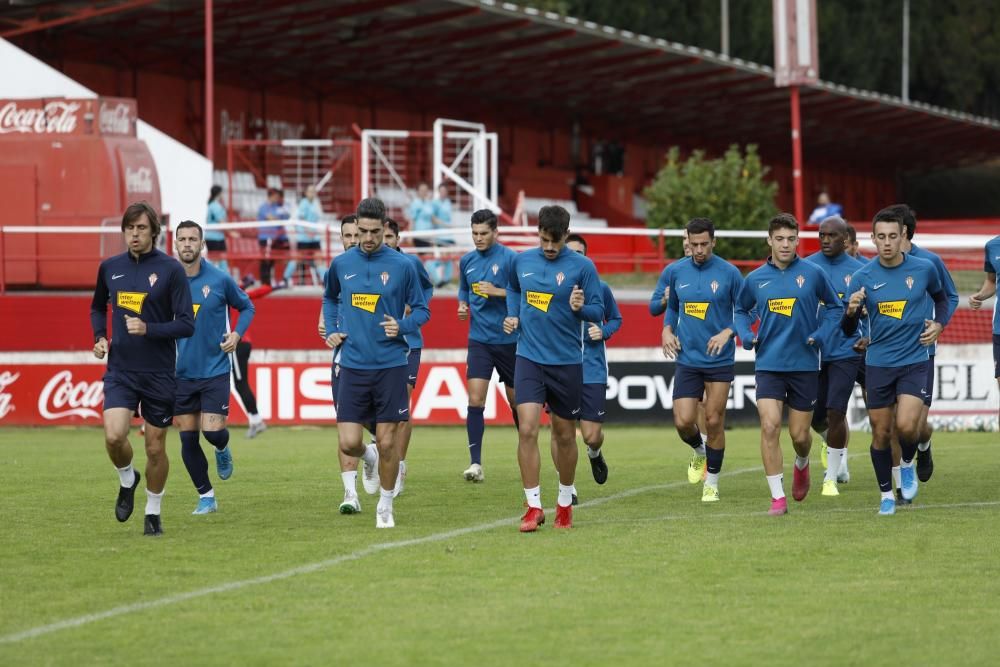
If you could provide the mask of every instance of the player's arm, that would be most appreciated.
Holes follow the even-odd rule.
[[[945,266],[942,259],[939,265],[938,276],[942,288],[946,295],[949,320],[957,309],[960,299],[957,287],[950,273]]]
[[[322,314],[328,345],[332,336],[338,336],[335,345],[340,343],[345,334],[340,331],[338,320],[339,316],[339,299],[342,292],[336,267],[331,263],[331,267],[327,273],[324,288]]]
[[[506,300],[507,315],[503,322],[503,329],[504,333],[509,334],[513,333],[519,326],[519,322],[521,299],[521,288],[519,281],[518,273],[519,269],[516,261],[511,261],[508,273],[508,284],[506,288]]]
[[[91,305],[90,316],[94,342],[93,353],[98,359],[102,359],[108,352],[107,327],[107,310],[110,294],[109,290],[103,276],[103,263],[99,268]]]
[[[195,327],[191,294],[189,284],[183,269],[178,262],[176,266],[170,273],[169,284],[171,306],[174,319],[166,322],[145,322],[145,335],[151,338],[187,338],[194,334]]]
[[[408,279],[405,284],[405,302],[410,308],[410,314],[398,320],[399,335],[405,335],[415,333],[431,318],[431,312],[424,291],[421,287],[421,281],[416,268],[410,265],[407,272]]]
[[[751,328],[756,319],[756,313],[752,314],[756,305],[756,294],[748,276],[743,282],[737,299],[735,303],[734,324],[738,335],[744,348],[748,350],[753,348],[755,336]]]
[[[858,273],[854,273],[851,278],[850,284],[853,285],[861,283],[861,287],[853,293],[850,296],[844,307],[841,322],[841,329],[845,335],[849,337],[854,336],[857,331],[862,312],[864,308],[866,299],[866,291],[863,282]]]
[[[983,284],[977,292],[969,297],[969,304],[971,309],[978,310],[982,307],[984,301],[992,297],[996,294],[996,273],[987,270]]]
[[[584,303],[580,308],[574,311],[575,317],[587,321],[598,322],[603,320],[605,311],[600,282],[596,268],[588,258],[581,258],[586,260],[586,264],[581,272],[579,288],[583,291]]]
[[[815,271],[821,278],[816,287],[818,297],[823,304],[820,321],[817,328],[809,337],[821,350],[831,338],[836,328],[841,322],[844,310],[841,299],[834,288],[830,279],[825,272]]]
[[[665,296],[666,288],[669,283],[668,267],[664,268],[659,277],[649,302],[649,311],[652,316],[657,316],[665,312],[668,306]]]
[[[614,297],[612,290],[609,287],[603,290],[603,297],[605,308],[605,321],[601,327],[602,337],[605,340],[610,339],[621,327],[623,319],[619,308]]]
[[[226,291],[227,303],[238,311],[239,314],[237,322],[232,332],[238,335],[241,340],[244,337],[255,315],[255,308],[251,300],[247,294],[237,286],[233,278],[226,276]]]

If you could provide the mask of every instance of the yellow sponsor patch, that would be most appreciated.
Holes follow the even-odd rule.
[[[771,312],[788,317],[792,316],[797,298],[777,298],[768,300],[768,310]]]
[[[684,302],[684,314],[701,320],[705,320],[709,306],[709,302]]]
[[[196,318],[198,314],[201,304],[193,304],[193,309],[194,317]]]
[[[907,303],[906,299],[897,301],[890,301],[878,302],[878,308],[879,314],[901,320]]]
[[[476,283],[472,283],[472,290],[474,294],[479,296],[483,298],[490,298],[487,294],[481,290],[479,282],[474,282]]]
[[[380,294],[374,294],[354,293],[351,300],[352,306],[366,311],[370,313],[374,313],[377,305],[380,298]]]
[[[124,309],[129,310],[137,314],[141,314],[142,307],[145,299],[148,293],[119,291],[117,294],[117,306]]]
[[[552,298],[554,294],[541,292],[527,291],[526,296],[528,305],[532,306],[544,312],[547,312]]]

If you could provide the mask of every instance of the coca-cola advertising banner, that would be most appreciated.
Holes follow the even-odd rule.
[[[10,137],[91,135],[118,136],[136,136],[137,107],[135,99],[102,97],[91,99],[64,99],[0,100],[0,140]]]

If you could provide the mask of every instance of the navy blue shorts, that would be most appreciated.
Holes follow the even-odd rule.
[[[501,383],[509,387],[513,387],[516,361],[516,344],[486,344],[473,340],[469,340],[468,345],[466,379],[491,379],[494,367],[497,372]]]
[[[331,389],[333,404],[336,410],[338,400],[338,382],[341,369],[339,364],[335,361],[332,365],[331,370]]]
[[[899,395],[911,395],[923,400],[926,393],[927,371],[928,360],[917,363],[899,367],[887,367],[867,366],[868,400],[868,406],[869,410],[889,407],[895,405]]]
[[[410,387],[415,387],[419,372],[422,352],[422,348],[411,348],[408,353],[407,360],[408,383]]]
[[[861,388],[866,390],[866,380],[867,376],[866,371],[866,364],[862,355],[859,365],[856,380],[857,383]]]
[[[108,369],[104,377],[104,410],[115,408],[127,408],[139,414],[146,422],[156,427],[165,428],[171,424],[174,409],[176,390],[176,378],[174,372],[142,373]]]
[[[606,385],[590,383],[582,386],[580,411],[578,416],[580,420],[599,423],[603,423],[606,410]]]
[[[830,409],[846,414],[848,404],[858,377],[858,369],[863,366],[859,357],[822,362],[818,381],[817,402],[815,407]]]
[[[992,338],[993,344],[993,354],[995,370],[994,372],[995,378],[1000,378],[1000,335],[994,334]]]
[[[337,385],[337,418],[339,422],[345,422],[362,424],[379,423],[404,422],[409,420],[409,401],[407,389],[407,366],[370,370],[341,367]]]
[[[672,398],[676,400],[680,398],[692,398],[702,400],[705,390],[705,383],[712,382],[724,382],[731,383],[735,377],[733,365],[711,368],[703,368],[687,366],[678,363],[674,374]]]
[[[230,382],[228,374],[205,379],[191,380],[178,378],[174,414],[179,415],[193,414],[198,412],[228,416],[230,403]]]
[[[925,388],[926,392],[923,398],[924,404],[929,407],[932,405],[933,393],[935,374],[935,356],[930,354],[927,364],[927,376],[925,382]]]
[[[517,355],[514,374],[515,398],[517,404],[534,403],[547,405],[552,413],[564,419],[575,420],[580,417],[583,382],[582,364],[558,365],[542,365]]]
[[[786,403],[790,408],[803,412],[813,411],[817,403],[818,379],[819,371],[792,371],[788,372],[756,371],[756,399],[774,399]]]

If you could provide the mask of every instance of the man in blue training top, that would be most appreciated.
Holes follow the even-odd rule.
[[[603,484],[607,481],[609,469],[601,451],[604,440],[603,426],[606,404],[608,369],[605,341],[611,338],[622,326],[622,316],[610,287],[605,281],[600,280],[601,292],[604,308],[604,318],[598,322],[586,322],[583,331],[583,382],[579,420],[581,434],[585,443],[593,477],[598,484]],[[580,234],[569,234],[565,244],[571,251],[587,256],[587,242]],[[552,437],[551,450],[554,464],[558,462],[558,449],[556,441]],[[576,504],[576,491],[572,503]]]
[[[990,240],[985,247],[985,255],[984,268],[985,276],[983,284],[977,292],[969,297],[969,304],[971,309],[978,310],[982,308],[984,301],[996,295],[998,284],[997,276],[1000,272],[1000,235]],[[1000,384],[1000,308],[994,308],[992,334],[994,369],[995,377]],[[1000,409],[998,409],[998,419],[1000,419]]]
[[[323,309],[328,346],[342,345],[337,395],[339,448],[347,455],[364,459],[365,467],[378,466],[381,497],[376,509],[376,528],[394,528],[393,499],[399,465],[396,445],[400,423],[410,420],[407,386],[407,344],[404,336],[413,334],[430,319],[430,313],[416,270],[407,258],[384,245],[385,206],[381,200],[370,198],[361,201],[356,210],[360,244],[334,259],[327,274]],[[363,445],[362,426],[372,421],[376,423],[376,447]],[[404,315],[408,305],[411,315]]]
[[[799,225],[794,217],[782,212],[770,220],[767,240],[772,252],[766,263],[747,276],[738,299],[735,320],[737,331],[745,349],[755,349],[756,390],[757,406],[761,423],[761,454],[772,500],[769,515],[787,514],[787,501],[783,488],[783,460],[779,442],[783,407],[787,403],[789,409],[788,430],[796,453],[792,492],[794,500],[803,501],[810,487],[809,456],[811,445],[810,424],[817,399],[820,362],[819,353],[826,345],[843,312],[842,304],[827,275],[813,263],[801,260],[797,255]],[[760,326],[756,336],[752,331],[751,313],[760,318]]]
[[[917,495],[918,487],[913,462],[916,453],[920,427],[919,419],[928,385],[929,346],[935,343],[950,317],[947,299],[936,270],[931,262],[905,254],[901,249],[905,236],[905,223],[899,211],[888,208],[877,213],[873,221],[873,239],[879,256],[852,275],[851,284],[856,290],[851,296],[844,313],[842,328],[848,336],[853,335],[863,314],[868,319],[871,340],[866,351],[866,378],[869,416],[872,429],[871,459],[882,496],[879,515],[895,514],[896,502],[892,492],[892,470],[891,439],[895,430],[901,449],[901,496],[909,502]],[[933,320],[927,319],[927,298],[932,299],[935,307]]]
[[[886,208],[904,221],[905,237],[901,245],[901,252],[929,261],[933,264],[947,298],[949,320],[953,315],[959,304],[959,296],[955,283],[941,258],[936,254],[913,243],[917,222],[913,211],[907,204],[898,204]],[[929,347],[929,356],[927,390],[920,418],[921,422],[916,459],[916,472],[920,482],[928,482],[933,473],[933,460],[931,450],[931,441],[933,430],[928,421],[929,410],[932,403],[934,385],[936,344]],[[900,451],[894,446],[893,456],[894,464],[894,476],[898,474]],[[928,301],[926,318],[934,318],[934,310]]]
[[[735,266],[714,254],[714,223],[706,218],[694,218],[686,225],[687,239],[692,255],[671,265],[665,290],[669,296],[661,339],[665,357],[678,359],[673,384],[673,411],[676,429],[681,439],[694,450],[688,468],[688,481],[694,485],[704,480],[702,502],[719,501],[719,479],[725,451],[725,412],[735,368],[735,341],[734,310],[744,278]],[[704,396],[707,442],[698,427],[698,406]]]
[[[230,401],[231,355],[246,332],[253,318],[255,310],[250,299],[228,274],[202,260],[201,254],[204,243],[201,226],[191,221],[182,221],[175,231],[175,249],[189,281],[195,324],[194,336],[178,342],[177,371],[177,390],[175,410],[182,447],[181,451],[184,464],[199,495],[199,502],[193,514],[202,515],[217,511],[217,501],[208,473],[208,462],[199,442],[199,428],[214,448],[219,479],[226,480],[233,474],[233,463],[229,445],[230,435],[226,425]],[[230,331],[229,308],[235,308],[240,314],[234,331]]]
[[[604,312],[599,279],[592,261],[564,247],[569,225],[569,213],[561,206],[544,206],[539,212],[539,230],[540,248],[522,252],[514,260],[506,297],[508,315],[503,322],[504,333],[519,331],[515,369],[515,391],[519,423],[518,461],[528,507],[520,526],[521,532],[533,532],[544,522],[539,483],[540,464],[538,433],[542,408],[547,404],[551,415],[551,426],[558,450],[559,489],[555,525],[558,529],[572,526],[572,496],[578,453],[575,440],[575,422],[580,412],[583,377],[583,358],[581,332],[585,322],[603,321]]]
[[[857,336],[848,338],[837,326],[823,351],[818,384],[817,404],[813,413],[812,428],[822,436],[825,443],[826,470],[822,491],[822,496],[838,496],[839,492],[837,485],[843,472],[849,437],[847,410],[862,361],[860,353],[854,349]],[[836,289],[841,302],[850,292],[851,275],[864,265],[846,253],[846,247],[849,240],[847,223],[840,217],[835,216],[823,220],[819,227],[820,251],[806,258],[824,271]]]
[[[484,413],[490,380],[495,369],[502,383],[517,427],[518,421],[514,390],[514,376],[517,335],[503,331],[503,322],[507,314],[505,287],[513,270],[513,261],[518,254],[497,241],[498,233],[496,216],[490,209],[480,209],[471,215],[472,238],[476,249],[463,256],[460,261],[460,280],[457,315],[460,321],[471,320],[468,338],[466,381],[469,400],[467,415],[467,431],[470,465],[463,473],[464,480],[475,482],[485,481],[482,465],[482,450],[485,427]]]
[[[162,535],[160,510],[169,464],[165,446],[166,434],[173,415],[176,384],[175,377],[176,339],[192,336],[194,329],[190,291],[181,264],[153,246],[161,228],[157,214],[146,202],[139,202],[128,206],[120,223],[128,251],[104,260],[99,267],[90,314],[94,340],[93,354],[99,359],[109,358],[104,380],[104,403],[103,418],[106,449],[119,474],[120,486],[114,512],[119,522],[127,521],[133,512],[135,492],[141,477],[132,467],[133,452],[128,437],[131,417],[140,405],[145,427],[147,494],[143,534],[154,536]],[[112,308],[112,334],[110,344],[107,335],[107,308],[110,301]]]
[[[414,255],[404,253],[399,247],[399,223],[388,217],[385,224],[384,242],[386,246],[401,253],[413,266],[417,273],[426,302],[430,304],[433,294],[433,284],[421,260]],[[423,345],[423,338],[419,329],[415,333],[405,336],[409,349],[407,357],[408,367],[407,372],[408,376],[407,393],[411,397],[418,378]],[[412,421],[406,421],[401,424],[399,430],[400,442],[396,445],[399,456],[399,470],[394,491],[397,496],[403,492],[407,475],[406,458],[412,434]]]

